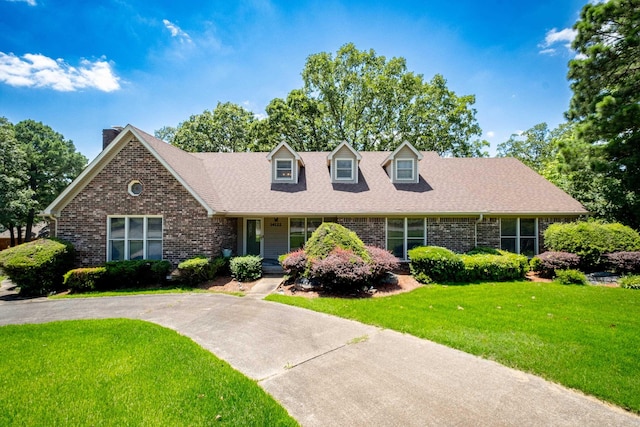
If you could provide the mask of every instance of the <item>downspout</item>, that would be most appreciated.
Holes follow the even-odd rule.
[[[54,223],[53,232],[53,234],[51,229],[50,228],[49,235],[51,237],[57,237],[57,228],[58,224],[57,219],[54,214],[42,214],[42,217],[47,219],[53,222]]]
[[[479,217],[475,222],[474,227],[474,247],[477,247],[478,245],[478,224],[483,221],[484,215],[485,214],[481,213],[480,212]]]

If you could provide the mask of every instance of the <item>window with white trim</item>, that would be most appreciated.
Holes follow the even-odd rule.
[[[274,162],[276,162],[276,180],[288,181],[293,179],[293,159],[278,159]]]
[[[303,247],[306,242],[311,236],[312,233],[324,222],[330,218],[323,218],[320,217],[316,218],[289,218],[289,247],[290,251],[293,251]]]
[[[421,246],[426,244],[426,223],[424,218],[387,218],[387,225],[386,248],[390,251],[397,257],[404,260],[408,259],[408,251],[414,247]]]
[[[353,180],[354,175],[353,174],[353,169],[354,159],[336,159],[335,163],[336,167],[335,176],[336,180]]]
[[[163,221],[162,217],[154,216],[122,216],[120,217],[109,217],[107,221],[107,239],[108,243],[107,256],[107,261],[148,259],[153,260],[162,260],[163,229]]]
[[[532,257],[537,254],[538,243],[537,232],[537,218],[501,218],[501,249],[511,252],[520,254]]]
[[[410,181],[414,180],[414,161],[411,159],[396,159],[396,166],[395,170],[396,174],[396,180],[401,181]]]

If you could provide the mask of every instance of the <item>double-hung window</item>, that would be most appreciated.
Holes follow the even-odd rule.
[[[537,220],[534,218],[503,218],[501,221],[501,249],[511,252],[533,257],[537,252]]]
[[[424,218],[387,218],[387,249],[400,259],[406,260],[408,257],[407,253],[411,249],[417,246],[421,246],[426,244],[426,227]]]
[[[291,180],[293,177],[293,160],[289,159],[276,159],[276,180],[280,180],[287,181]]]
[[[289,237],[290,251],[302,248],[311,235],[323,222],[323,218],[290,218],[289,227]]]
[[[115,217],[108,217],[107,231],[108,248],[107,257],[107,261],[126,260],[135,260],[144,259],[157,260],[162,259],[163,230],[162,217],[154,216],[129,216]]]
[[[410,181],[414,180],[414,161],[411,159],[397,159],[396,162],[396,181]]]
[[[354,175],[353,174],[353,163],[354,163],[353,159],[336,159],[336,180],[353,180]]]

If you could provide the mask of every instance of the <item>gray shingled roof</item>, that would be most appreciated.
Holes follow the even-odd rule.
[[[359,184],[332,184],[327,164],[327,152],[299,152],[304,163],[298,184],[271,184],[271,164],[267,159],[267,153],[187,153],[140,131],[145,140],[203,200],[219,214],[240,215],[318,215],[333,216],[341,214],[373,215],[492,214],[578,215],[588,213],[578,202],[516,159],[510,158],[442,158],[433,152],[423,152],[424,157],[419,163],[420,182],[416,184],[392,184],[381,164],[390,152],[361,152]]]

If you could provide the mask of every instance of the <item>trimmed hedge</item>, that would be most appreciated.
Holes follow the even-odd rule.
[[[242,282],[258,280],[262,275],[262,259],[261,257],[253,255],[244,256],[231,258],[229,267],[230,267],[232,277],[237,280]]]
[[[580,264],[580,258],[574,253],[549,251],[538,255],[531,259],[530,264],[532,270],[537,272],[540,277],[549,278],[554,278],[556,270],[576,269]]]
[[[349,250],[364,260],[369,261],[369,255],[363,242],[356,233],[339,224],[326,222],[323,223],[314,231],[304,247],[308,259],[324,259],[336,248],[340,248],[345,250]]]
[[[104,277],[107,270],[105,267],[93,267],[89,268],[79,268],[71,270],[64,274],[63,285],[73,293],[91,292],[97,289],[97,285],[104,281]]]
[[[63,274],[73,266],[75,252],[71,243],[55,239],[39,239],[4,250],[0,252],[0,267],[9,277],[14,284],[19,287],[21,295],[45,295],[51,292],[63,290]]]
[[[199,256],[181,262],[178,266],[179,276],[179,280],[184,283],[192,286],[211,280],[227,266],[227,259],[220,257],[210,260],[203,256]]]
[[[460,281],[470,282],[483,280],[500,281],[509,281],[513,280],[524,279],[529,269],[529,259],[525,256],[512,253],[505,251],[495,251],[499,254],[491,254],[480,252],[475,252],[475,255],[461,255],[460,258],[463,263],[464,267],[456,279]]]
[[[164,260],[123,260],[121,261],[111,261],[104,264],[106,271],[101,281],[97,283],[96,289],[101,290],[113,290],[118,289],[152,285],[165,283],[167,277],[170,273],[172,268],[171,262]]]
[[[447,249],[442,247],[432,246],[424,246],[420,247],[416,247],[408,251],[410,262],[410,270],[415,279],[423,283],[429,283],[432,281],[454,281],[464,269],[464,264],[458,255]]]
[[[640,273],[640,252],[636,251],[637,252],[617,252],[606,254],[605,256],[608,267],[618,274]]]
[[[608,224],[595,221],[579,221],[571,223],[559,223],[551,224],[544,233],[544,238],[546,246],[553,251],[574,253],[580,257],[582,270],[591,271],[603,268],[606,263],[603,254],[624,251],[640,251],[640,234],[636,231],[619,223]]]

